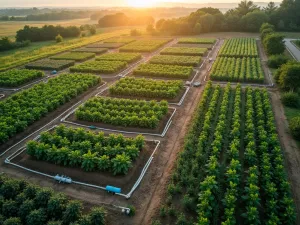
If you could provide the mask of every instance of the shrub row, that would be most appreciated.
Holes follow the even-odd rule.
[[[106,54],[96,58],[97,61],[102,61],[100,60],[107,61],[123,61],[129,63],[135,62],[136,61],[142,58],[142,55],[139,53],[112,53],[110,54]]]
[[[118,61],[90,61],[80,64],[76,65],[70,68],[70,71],[73,72],[95,73],[100,73],[111,74],[116,73],[127,67],[127,63],[126,62]]]
[[[152,57],[150,61],[151,64],[162,64],[171,65],[188,66],[195,66],[199,65],[201,61],[201,57],[199,56],[181,56],[163,55],[159,55]]]
[[[171,39],[154,39],[152,40],[139,40],[130,44],[127,45],[120,48],[120,52],[145,52],[145,53],[154,51],[161,47],[167,43],[171,41]]]
[[[64,54],[51,57],[50,59],[59,60],[69,60],[80,61],[84,61],[95,57],[95,53],[78,52],[71,52],[67,53],[64,53]]]
[[[49,70],[62,70],[74,65],[75,63],[74,61],[70,60],[57,60],[47,59],[44,59],[40,60],[30,63],[25,66],[28,69],[32,69]]]
[[[180,38],[178,43],[185,44],[214,44],[216,41],[216,39],[212,38]]]
[[[165,48],[161,53],[161,55],[173,55],[190,56],[202,56],[206,54],[208,50],[206,49],[208,48],[202,48],[184,47],[167,47],[169,48]]]
[[[256,41],[254,38],[233,38],[225,40],[225,41],[220,50],[219,55],[219,56],[234,57],[258,57],[258,51]]]
[[[36,70],[20,69],[22,70],[13,69],[11,70],[10,70],[3,72],[0,73],[0,87],[15,87],[19,86],[28,82],[44,76],[44,73],[40,71]]]

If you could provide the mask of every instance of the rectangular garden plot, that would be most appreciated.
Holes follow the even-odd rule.
[[[152,52],[158,49],[164,45],[172,40],[173,39],[153,39],[151,40],[140,40],[120,48],[120,52],[138,52],[147,53]]]
[[[258,50],[256,40],[253,38],[231,38],[233,39],[228,39],[224,41],[224,43],[221,48],[219,52],[219,56],[234,57],[258,57]]]
[[[123,99],[100,97],[95,97],[90,99],[79,107],[68,114],[62,121],[67,123],[89,127],[91,126],[98,129],[127,133],[133,133],[146,134],[158,136],[164,136],[168,129],[171,123],[171,119],[176,112],[176,108],[168,108],[168,101],[159,101],[161,102],[139,100]]]
[[[155,99],[158,100],[167,100],[169,103],[178,105],[183,102],[185,96],[189,88],[184,87],[183,81],[179,80],[169,81],[139,78],[126,77],[119,80],[118,82],[102,92],[96,95],[99,96],[106,96],[118,98],[125,98],[151,100]]]
[[[214,44],[216,41],[216,39],[212,38],[180,38],[178,42],[178,43],[183,44]]]
[[[76,65],[70,68],[70,72],[74,72],[95,73],[112,74],[116,73],[127,67],[127,63],[126,62],[118,61],[91,61]]]
[[[97,61],[123,61],[128,63],[132,63],[136,61],[137,61],[142,58],[142,55],[139,53],[109,53],[111,54],[106,54],[96,58]]]
[[[152,57],[150,61],[148,61],[152,64],[162,64],[171,65],[188,66],[195,66],[199,65],[201,61],[201,57],[199,56],[181,56],[163,55],[158,55],[153,57]]]
[[[136,39],[128,37],[118,37],[116,38],[112,38],[104,40],[103,43],[126,43],[126,44],[136,41]]]
[[[165,208],[171,208],[183,217],[189,218],[190,224],[217,224],[242,224],[238,220],[243,219],[243,224],[267,224],[272,221],[276,224],[286,223],[295,224],[295,207],[289,182],[285,160],[275,124],[275,120],[268,89],[242,88],[240,84],[233,87],[228,84],[224,87],[214,86],[209,81],[206,86],[189,131],[186,136],[184,147],[177,160],[176,165],[168,185],[165,199],[161,204]],[[177,219],[174,213],[161,218],[161,225]],[[195,207],[190,208],[190,203],[193,203]],[[183,202],[188,203],[183,206]],[[246,216],[241,218],[241,214]]]
[[[125,43],[97,43],[95,44],[91,44],[86,46],[86,48],[102,48],[113,49],[121,47],[125,45]]]
[[[249,58],[243,57],[245,58],[222,57],[217,57],[217,59],[214,63],[209,77],[213,80],[220,81],[243,82],[260,83],[264,83],[264,73],[259,58]]]
[[[28,69],[32,69],[49,70],[62,70],[74,65],[75,63],[75,61],[71,60],[57,60],[47,59],[44,59],[40,60],[30,63],[25,66]]]
[[[70,53],[65,53],[61,55],[51,57],[50,59],[61,60],[71,60],[78,61],[78,62],[87,60],[95,57],[95,53],[81,52],[68,52]]]
[[[23,69],[19,70],[15,69],[14,69],[3,72],[0,72],[0,87],[7,87],[11,88],[14,87],[18,87],[31,81],[33,81],[44,77],[45,75],[42,71],[34,70]]]
[[[78,49],[72,50],[72,52],[82,52],[89,53],[102,54],[108,51],[108,49],[106,48],[80,48]]]
[[[1,126],[0,133],[0,144],[4,143],[11,137],[12,137],[18,133],[24,131],[28,126],[41,119],[49,113],[55,110],[72,99],[77,97],[82,93],[88,90],[88,88],[95,86],[101,82],[100,77],[89,74],[63,74],[53,78],[49,79],[47,83],[41,83],[23,91],[16,93],[0,102],[1,106],[0,122]]]
[[[121,188],[122,193],[132,193],[134,187],[143,171],[147,166],[158,146],[159,142],[146,140],[141,134],[133,138],[126,137],[121,134],[112,134],[106,135],[102,132],[96,132],[88,131],[82,128],[73,128],[60,125],[40,134],[38,138],[27,142],[25,146],[19,150],[19,153],[8,158],[11,163],[39,172],[52,176],[63,173],[65,175],[71,177],[74,182],[78,181],[94,185],[105,188],[106,184]]]
[[[156,64],[141,64],[133,71],[133,75],[136,76],[157,77],[174,78],[185,79],[189,79],[193,73],[193,67],[185,66],[170,65]]]
[[[209,49],[204,48],[200,48],[184,47],[168,47],[170,48],[166,48],[159,54],[164,55],[174,55],[191,56],[202,56],[206,54],[208,50]]]

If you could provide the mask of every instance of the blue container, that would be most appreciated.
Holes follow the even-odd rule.
[[[54,69],[51,73],[51,75],[53,75],[57,74],[57,71],[55,70]]]
[[[107,185],[106,187],[106,191],[114,193],[121,193],[121,188],[119,188]]]

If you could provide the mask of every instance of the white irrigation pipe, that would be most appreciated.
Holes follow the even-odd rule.
[[[162,133],[162,134],[149,133],[143,132],[136,132],[117,130],[105,128],[103,128],[95,126],[96,129],[101,130],[113,132],[123,133],[128,134],[140,134],[154,136],[164,137],[168,130],[172,122],[171,118],[172,119],[177,110],[177,109],[172,107],[168,107],[169,109],[173,109],[174,110],[167,123]],[[77,126],[88,128],[90,129],[90,126],[85,125],[73,122],[68,121],[65,119],[71,115],[71,114],[75,112],[77,108],[73,110],[64,117],[61,120],[61,122],[74,125]]]
[[[70,110],[75,107],[83,101],[79,101],[79,102],[75,104],[71,107],[58,116],[54,119],[52,120],[48,123],[36,131],[32,133],[26,137],[24,138],[20,141],[9,148],[2,153],[0,154],[0,158],[1,157],[13,148],[18,145],[22,142],[27,139],[34,134],[45,128],[45,127],[49,125],[54,121],[56,120]]]
[[[299,61],[297,59],[289,48],[286,46],[286,48],[292,57],[297,61]]]
[[[4,98],[5,96],[5,94],[0,94],[0,99]]]

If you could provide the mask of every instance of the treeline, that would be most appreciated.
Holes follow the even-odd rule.
[[[105,16],[100,19],[99,19],[98,23],[100,27],[108,27],[123,26],[142,25],[153,24],[155,21],[153,17],[151,16],[147,16],[129,17],[127,16],[123,13],[115,13],[117,14],[107,15]]]
[[[5,21],[46,21],[59,20],[78,19],[85,18],[89,18],[91,14],[91,12],[87,11],[79,11],[81,12],[75,11],[61,11],[59,12],[52,12],[40,14],[33,14],[21,17],[9,16],[2,16],[1,15],[0,20]]]
[[[32,42],[42,41],[53,40],[59,34],[64,38],[72,37],[76,37],[80,35],[81,31],[79,27],[74,26],[70,26],[66,27],[49,25],[46,25],[40,28],[36,27],[24,26],[24,28],[18,31],[17,32],[16,37],[16,41],[19,42],[28,40]]]
[[[275,6],[275,2],[270,2],[267,7],[261,8],[256,5],[251,1],[244,0],[239,3],[237,8],[229,10],[224,14],[218,9],[209,7],[200,9],[186,17],[182,17],[174,19],[161,19],[157,21],[155,27],[157,32],[164,33],[166,32],[172,34],[197,34],[210,32],[231,31],[237,31],[258,32],[262,24],[268,22],[272,24],[276,30],[287,31],[300,31],[300,18],[297,13],[300,12],[300,1],[292,0],[283,0],[279,7]]]
[[[23,47],[28,46],[30,45],[30,41],[28,40],[19,42],[15,42],[11,41],[8,37],[4,37],[0,39],[0,53],[1,51],[5,51],[9,50]]]

